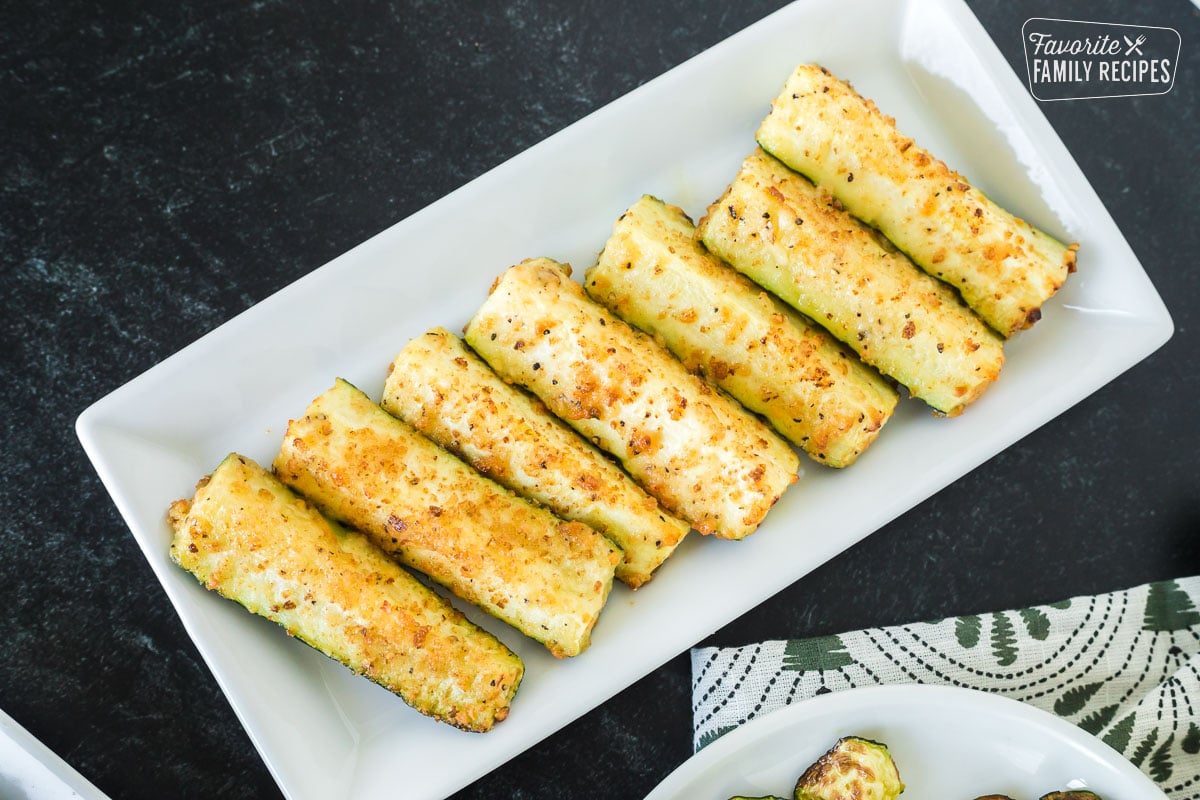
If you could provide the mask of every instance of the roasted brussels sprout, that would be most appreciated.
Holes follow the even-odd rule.
[[[794,790],[794,800],[895,800],[904,789],[897,767],[885,745],[860,737],[844,737],[802,774]]]

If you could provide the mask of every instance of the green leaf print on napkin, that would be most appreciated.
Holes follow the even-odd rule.
[[[997,659],[997,664],[1001,666],[1010,666],[1016,662],[1018,654],[1016,638],[1014,627],[1006,614],[1002,612],[993,613],[991,640],[992,650]]]
[[[1152,728],[1147,736],[1137,747],[1129,759],[1134,765],[1140,767],[1150,753],[1158,737],[1158,729]]]
[[[853,664],[854,660],[846,650],[843,641],[836,635],[831,635],[799,640],[789,640],[786,645],[782,663],[782,669],[794,671],[822,670],[835,669]]]
[[[1019,613],[1031,638],[1040,641],[1046,640],[1050,632],[1050,620],[1044,612],[1037,608],[1030,607],[1021,609]]]
[[[1149,631],[1164,632],[1183,630],[1200,624],[1200,615],[1187,594],[1174,580],[1149,584],[1144,619],[1144,629]]]
[[[966,649],[971,649],[977,645],[980,637],[981,627],[981,621],[978,616],[968,615],[959,618],[955,625],[955,635],[959,645]]]
[[[1136,719],[1136,714],[1132,713],[1125,717],[1116,725],[1103,737],[1103,741],[1111,747],[1122,753],[1129,744]]]
[[[1094,735],[1098,735],[1112,720],[1119,709],[1119,704],[1112,704],[1103,707],[1092,713],[1078,720],[1076,724],[1082,729]]]
[[[1181,743],[1181,747],[1186,753],[1194,755],[1200,753],[1200,729],[1195,722],[1191,722],[1188,727],[1188,731]]]
[[[1171,733],[1154,753],[1149,762],[1149,773],[1154,780],[1160,783],[1164,782],[1171,777],[1173,770],[1170,754],[1170,747],[1175,736]]]
[[[991,648],[999,666],[1009,666],[1015,663],[1018,657],[1019,645],[1016,629],[1010,616],[1005,612],[997,612],[990,615],[991,626],[990,635]],[[1036,608],[1025,608],[1017,612],[1029,637],[1037,641],[1045,641],[1051,633],[1051,621],[1043,610]],[[959,645],[965,649],[972,649],[979,644],[983,630],[983,619],[976,615],[969,615],[958,618],[955,623],[954,634]]]
[[[707,732],[701,736],[698,749],[702,749],[713,741],[738,727],[737,725],[724,725]]]
[[[1054,704],[1054,712],[1061,716],[1070,716],[1082,710],[1088,702],[1104,684],[1100,682],[1094,682],[1084,685],[1073,687],[1064,691]]]

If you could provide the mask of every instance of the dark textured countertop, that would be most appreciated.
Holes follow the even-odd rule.
[[[279,792],[179,621],[75,438],[73,420],[89,404],[264,297],[539,140],[767,14],[782,3],[587,3],[568,8],[540,0],[459,3],[182,2],[165,4],[37,0],[0,11],[0,94],[4,99],[0,223],[0,379],[0,451],[0,706],[113,798],[272,797]],[[1188,0],[1144,4],[971,1],[970,5],[1022,78],[1021,24],[1030,16],[1052,16],[1176,27],[1182,33],[1182,61],[1174,90],[1165,96],[1042,104],[1042,108],[1116,220],[1173,314],[1177,333],[1162,349],[1075,407],[713,636],[707,643],[731,644],[1001,609],[1200,572],[1200,361],[1194,345],[1200,300],[1200,15]],[[690,677],[685,653],[462,792],[461,797],[638,797],[690,755]]]

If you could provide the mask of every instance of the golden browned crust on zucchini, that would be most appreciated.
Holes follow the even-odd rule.
[[[696,229],[709,250],[819,324],[852,348],[864,361],[907,387],[911,394],[945,415],[958,415],[997,378],[1004,360],[1001,338],[960,302],[952,289],[916,268],[903,254],[888,248],[877,234],[841,209],[836,201],[760,149],[749,156],[725,194],[710,207]]]
[[[561,518],[583,522],[616,542],[625,553],[615,575],[634,589],[645,583],[687,534],[689,525],[673,517],[606,456],[549,412],[539,400],[502,380],[454,334],[437,327],[410,341],[390,365],[382,400],[383,407],[500,484],[549,508]]]
[[[282,480],[318,505],[324,512],[366,533],[386,552],[543,644],[557,657],[575,656],[588,647],[591,632],[608,596],[621,551],[607,539],[580,522],[565,522],[496,484],[379,407],[357,388],[341,380],[312,403],[303,417],[291,421],[273,468]]]
[[[999,207],[963,177],[896,129],[894,118],[884,115],[871,100],[861,97],[851,86],[816,64],[803,64],[789,78],[758,131],[757,140],[763,148],[831,193],[854,215],[879,229],[921,268],[954,286],[977,313],[1005,337],[1038,321],[1042,306],[1063,284],[1069,272],[1075,271],[1077,244],[1066,245]]]
[[[619,217],[599,259],[583,281],[586,292],[630,323],[661,341],[687,366],[731,394],[747,408],[763,416],[779,432],[818,461],[834,467],[847,467],[872,443],[898,403],[897,391],[830,335],[709,253],[694,236],[694,226],[683,210],[646,195]]]
[[[787,486],[796,480],[798,457],[773,431],[718,390],[691,373],[666,350],[585,296],[581,285],[569,279],[569,267],[546,259],[532,259],[506,270],[466,329],[466,341],[502,376],[534,392],[550,410],[603,449],[614,455],[648,492],[702,533],[737,539],[752,533]]]
[[[442,598],[405,571],[360,534],[332,523],[250,459],[233,453],[198,486],[193,499],[176,501],[168,513],[174,532],[170,557],[208,588],[277,623],[294,636],[400,696],[419,712],[466,730],[486,731],[505,718],[524,671],[520,659],[490,634],[474,625]]]

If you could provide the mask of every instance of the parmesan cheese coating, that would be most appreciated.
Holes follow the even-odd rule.
[[[898,131],[893,118],[884,115],[875,104],[818,65],[800,65],[785,84],[756,135],[761,147],[832,194],[852,214],[880,230],[922,269],[954,286],[977,313],[1005,337],[1040,320],[1042,304],[1062,286],[1068,273],[1075,270],[1077,245],[1068,246],[999,207],[963,177]]]
[[[1004,360],[1001,338],[963,304],[952,289],[916,268],[904,255],[891,249],[874,232],[842,210],[832,198],[761,150],[749,155],[731,186],[699,222],[698,231],[709,250],[847,343],[863,360],[908,388],[911,394],[945,415],[958,415],[997,378]]]
[[[384,410],[350,384],[342,381],[312,402],[302,418],[291,421],[273,469],[280,478],[332,516],[368,534],[383,550],[543,644],[557,657],[575,656],[588,647],[591,631],[607,599],[621,551],[607,539],[580,522],[566,522],[497,485]]]
[[[898,403],[898,394],[882,377],[826,332],[709,253],[694,236],[694,227],[683,210],[646,195],[621,215],[596,264],[587,274],[583,284],[587,293],[632,324],[664,343],[683,363],[735,397],[742,405],[766,418],[774,428],[816,460],[834,467],[847,467],[872,443]]]
[[[500,484],[543,505],[564,519],[578,520],[610,538],[625,551],[615,574],[634,589],[646,582],[686,535],[690,525],[673,517],[604,454],[549,412],[540,401],[501,379],[454,334],[437,327],[410,341],[391,363],[382,400],[383,407]]]
[[[197,488],[193,499],[174,502],[169,515],[174,531],[170,557],[208,588],[283,626],[290,634],[390,690],[420,712],[468,731],[487,731],[506,717],[524,672],[520,659],[490,634],[474,625],[443,599],[395,563],[363,535],[332,523],[251,459],[233,453]]]
[[[665,349],[585,296],[581,286],[569,278],[569,267],[546,259],[531,259],[509,269],[498,279],[486,301],[466,327],[466,341],[503,377],[534,392],[551,411],[616,458],[648,492],[701,533],[738,540],[754,531],[786,488],[797,479],[798,457],[780,437],[725,395],[690,372]]]

